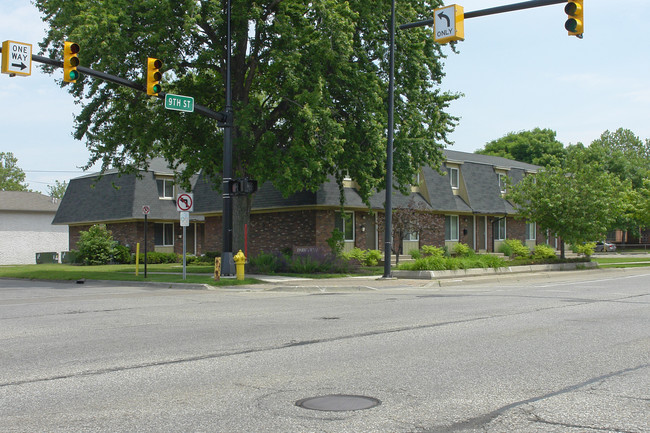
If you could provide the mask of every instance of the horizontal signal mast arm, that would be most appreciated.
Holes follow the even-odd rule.
[[[554,4],[567,3],[567,0],[533,0],[509,5],[505,5],[486,9],[464,13],[464,19],[474,18],[484,16],[509,12],[527,9],[552,5]],[[401,30],[432,25],[433,25],[434,21],[432,18],[427,20],[404,24],[398,27]]]
[[[134,89],[139,91],[146,92],[145,86],[139,83],[113,75],[98,71],[78,65],[77,70],[82,73],[102,80],[111,82]],[[222,123],[227,123],[228,119],[226,113],[220,112],[216,112],[202,105],[194,104],[194,111],[206,117],[214,119]],[[32,60],[41,63],[61,68],[63,67],[63,61],[51,59],[47,57],[36,55],[32,55]],[[166,93],[162,92],[157,96],[160,100],[165,98]],[[2,52],[1,47],[0,52]]]

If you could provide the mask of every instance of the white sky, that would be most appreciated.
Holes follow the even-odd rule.
[[[607,129],[628,128],[642,138],[650,138],[650,12],[650,0],[628,0],[621,2],[606,0],[585,0],[585,38],[581,40],[568,36],[564,28],[565,15],[561,4],[465,20],[465,41],[458,43],[459,55],[446,48],[444,89],[465,93],[464,97],[452,104],[450,112],[462,118],[451,138],[455,143],[452,150],[471,152],[512,131],[530,130],[536,127],[549,128],[557,132],[557,138],[566,145],[579,142],[589,144]],[[73,139],[73,115],[79,108],[68,93],[56,84],[53,76],[43,74],[34,62],[31,76],[11,78],[7,75],[0,75],[0,152],[12,152],[18,159],[18,164],[25,172],[30,188],[46,193],[48,184],[80,176],[89,155],[84,143]],[[0,41],[9,40],[32,43],[35,55],[44,34],[44,26],[35,7],[27,0],[1,0],[0,5]],[[458,0],[467,13],[523,0]],[[399,0],[396,5],[399,17]]]

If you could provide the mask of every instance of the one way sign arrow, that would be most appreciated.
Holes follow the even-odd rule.
[[[20,70],[22,71],[27,68],[27,67],[28,66],[21,62],[20,64],[12,63],[11,66],[14,67],[22,69]]]

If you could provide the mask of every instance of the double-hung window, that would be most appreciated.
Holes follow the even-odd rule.
[[[536,223],[534,222],[527,222],[526,225],[526,240],[536,240]]]
[[[498,219],[495,225],[495,239],[501,241],[506,239],[506,218],[504,217],[499,219]]]
[[[504,194],[507,192],[507,175],[502,173],[499,173],[498,176],[499,185],[501,193]]]
[[[459,217],[456,215],[446,215],[445,218],[445,241],[459,241]]]
[[[174,246],[174,232],[172,223],[155,223],[154,226],[154,230],[155,246]]]
[[[174,195],[174,184],[173,179],[161,178],[157,179],[157,183],[158,195],[160,199],[173,199]]]
[[[450,184],[453,190],[454,189],[458,189],[459,187],[459,169],[457,168],[450,167],[449,166],[448,171],[450,178]]]

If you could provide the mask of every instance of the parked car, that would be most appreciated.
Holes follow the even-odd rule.
[[[595,251],[598,252],[615,252],[616,250],[616,245],[612,243],[602,241],[596,243]]]

